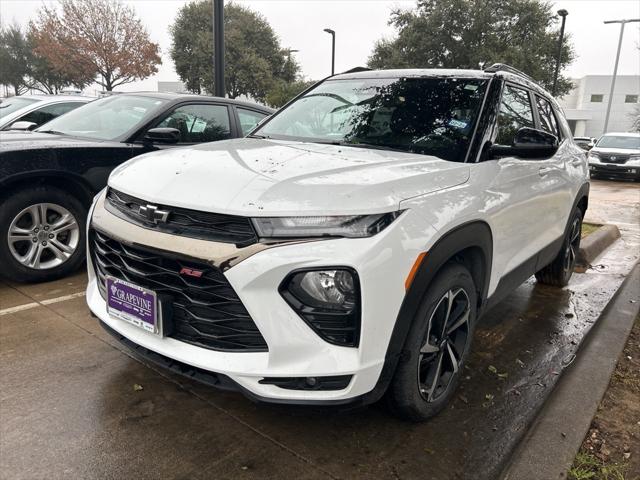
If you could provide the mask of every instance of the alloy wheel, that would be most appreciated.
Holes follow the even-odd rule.
[[[422,397],[428,402],[434,402],[446,393],[452,381],[459,372],[461,362],[469,345],[470,319],[471,307],[467,292],[462,288],[448,290],[438,302],[429,319],[425,340],[419,352],[418,379],[419,390]]]
[[[565,273],[573,270],[575,266],[576,256],[579,249],[581,237],[581,218],[575,218],[572,224],[567,244],[565,250],[563,269]]]
[[[24,209],[15,216],[9,227],[7,238],[9,249],[14,259],[24,266],[38,270],[42,270],[56,267],[67,261],[77,249],[80,238],[80,228],[76,219],[70,211],[59,205],[51,203],[38,203]]]

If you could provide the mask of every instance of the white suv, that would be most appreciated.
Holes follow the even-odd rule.
[[[107,189],[96,197],[88,224],[88,305],[106,329],[145,358],[217,387],[238,390],[255,399],[277,403],[320,404],[371,403],[386,394],[397,413],[416,422],[434,415],[451,398],[469,353],[475,324],[487,309],[532,274],[545,283],[563,287],[572,275],[589,188],[585,154],[576,144],[556,102],[529,78],[507,66],[498,65],[484,71],[446,70],[357,71],[330,77],[300,95],[245,138],[158,152],[137,157],[113,171]]]

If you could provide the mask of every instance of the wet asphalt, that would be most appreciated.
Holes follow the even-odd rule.
[[[453,402],[439,416],[419,426],[395,419],[382,404],[351,412],[257,405],[237,394],[218,391],[137,361],[105,332],[89,314],[82,293],[86,277],[83,273],[44,285],[18,285],[0,281],[0,478],[5,479],[153,479],[283,479],[287,478],[402,479],[495,479],[562,373],[574,359],[580,343],[640,255],[640,184],[593,181],[588,221],[617,223],[623,236],[584,273],[574,275],[569,286],[561,290],[543,286],[530,279],[485,316],[476,331],[473,350],[462,384]]]

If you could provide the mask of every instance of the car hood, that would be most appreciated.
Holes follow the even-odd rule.
[[[0,134],[0,151],[8,151],[38,149],[57,148],[64,147],[68,148],[79,147],[85,148],[94,145],[103,147],[107,143],[113,143],[97,140],[85,139],[63,135],[45,133],[34,131],[2,131]]]
[[[464,164],[444,161],[430,156],[407,153],[320,144],[256,139],[237,139],[192,147],[167,150],[139,156],[116,168],[109,179],[109,185],[117,190],[153,203],[213,212],[255,216],[315,214],[323,215],[380,213],[397,209],[402,200],[464,183],[469,177],[469,167]]]
[[[615,154],[621,155],[640,154],[640,149],[624,149],[618,148],[598,147],[594,147],[590,150],[597,153],[603,153],[617,155]]]

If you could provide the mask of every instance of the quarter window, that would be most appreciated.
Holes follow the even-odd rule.
[[[241,108],[237,108],[238,115],[243,135],[247,135],[261,120],[268,115],[261,113],[254,111]]]
[[[217,141],[230,138],[231,134],[228,110],[227,106],[219,105],[195,105],[187,105],[176,108],[170,115],[157,125],[157,127],[172,128],[179,130],[180,134],[180,139],[178,143],[196,143]]]
[[[525,127],[534,128],[535,126],[532,108],[528,93],[526,90],[509,85],[505,85],[502,100],[498,117],[498,130],[495,143],[501,145],[512,145],[514,140],[515,135],[519,129]]]
[[[555,114],[551,105],[547,100],[541,97],[536,96],[536,101],[540,118],[541,128],[545,131],[554,135],[559,138],[560,138],[557,120]]]

